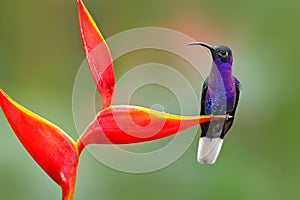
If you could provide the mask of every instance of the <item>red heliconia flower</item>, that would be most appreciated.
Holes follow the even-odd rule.
[[[91,74],[98,89],[102,97],[102,105],[100,111],[86,129],[76,143],[62,130],[53,124],[23,107],[13,100],[0,88],[0,105],[10,125],[18,138],[28,152],[40,166],[62,189],[62,200],[69,200],[73,199],[77,168],[79,156],[84,147],[90,144],[127,144],[150,141],[166,137],[194,125],[211,120],[212,118],[208,116],[184,116],[174,115],[156,111],[142,107],[130,105],[111,105],[115,82],[112,60],[109,50],[102,36],[95,23],[83,4],[81,0],[77,0],[80,31],[83,46]],[[227,116],[215,116],[214,119],[223,118]]]
[[[16,135],[27,151],[40,166],[62,189],[62,200],[71,200],[73,197],[76,178],[76,172],[78,161],[78,151],[75,142],[62,130],[53,124],[39,116],[31,112],[14,101],[0,89],[0,105],[8,121]]]

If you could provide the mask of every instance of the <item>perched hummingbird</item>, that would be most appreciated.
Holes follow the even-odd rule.
[[[238,104],[240,91],[240,82],[232,74],[232,64],[233,60],[232,51],[226,46],[221,45],[219,46],[213,46],[200,42],[194,42],[189,45],[200,45],[209,49],[211,53],[213,61],[210,73],[206,80],[204,82],[202,90],[201,103],[201,108],[200,115],[229,115],[233,117],[222,120],[216,120],[201,124],[202,133],[199,141],[198,150],[198,157],[197,159],[199,163],[208,163],[212,164],[215,163],[222,146],[224,136],[229,130],[233,124],[235,112]]]

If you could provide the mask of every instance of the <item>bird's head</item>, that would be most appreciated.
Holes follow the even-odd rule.
[[[216,46],[212,46],[208,44],[201,42],[191,42],[193,43],[189,43],[189,45],[199,45],[203,46],[207,48],[211,51],[212,57],[215,64],[220,65],[224,63],[227,63],[232,64],[233,58],[231,49],[226,46],[222,45]]]

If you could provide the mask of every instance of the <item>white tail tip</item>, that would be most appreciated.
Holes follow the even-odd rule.
[[[216,161],[221,149],[223,143],[223,139],[219,138],[213,138],[205,137],[201,137],[199,141],[198,149],[198,153],[197,158],[199,163],[207,163],[212,164]]]

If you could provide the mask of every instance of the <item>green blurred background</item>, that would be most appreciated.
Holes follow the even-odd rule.
[[[183,156],[169,167],[147,174],[127,174],[111,169],[100,163],[86,151],[82,154],[79,166],[75,197],[76,200],[107,199],[111,200],[128,199],[170,199],[174,200],[185,199],[297,199],[299,195],[300,177],[299,141],[300,137],[298,130],[300,91],[298,80],[300,70],[299,65],[300,3],[294,0],[279,1],[263,0],[241,1],[234,0],[222,1],[211,0],[207,1],[196,0],[174,1],[169,0],[161,1],[156,0],[148,1],[129,0],[125,1],[85,0],[86,5],[101,28],[103,35],[108,37],[123,31],[137,27],[154,26],[174,29],[199,40],[214,44],[226,44],[233,48],[234,54],[234,73],[240,80],[243,86],[236,121],[225,141],[220,157],[215,165],[198,165],[196,159],[197,139]],[[76,0],[24,0],[1,1],[0,13],[0,85],[9,95],[28,108],[58,125],[71,135],[74,139],[78,138],[72,116],[72,89],[77,70],[84,58],[79,36]],[[2,113],[0,117],[0,199],[52,200],[61,198],[60,189],[39,167],[25,151],[10,128]],[[117,79],[131,67],[123,68],[120,60],[115,66]],[[200,90],[203,79],[191,83]],[[160,141],[154,141],[152,145],[160,146]],[[159,97],[163,102],[166,97],[160,93]],[[138,100],[143,104],[143,99]]]

